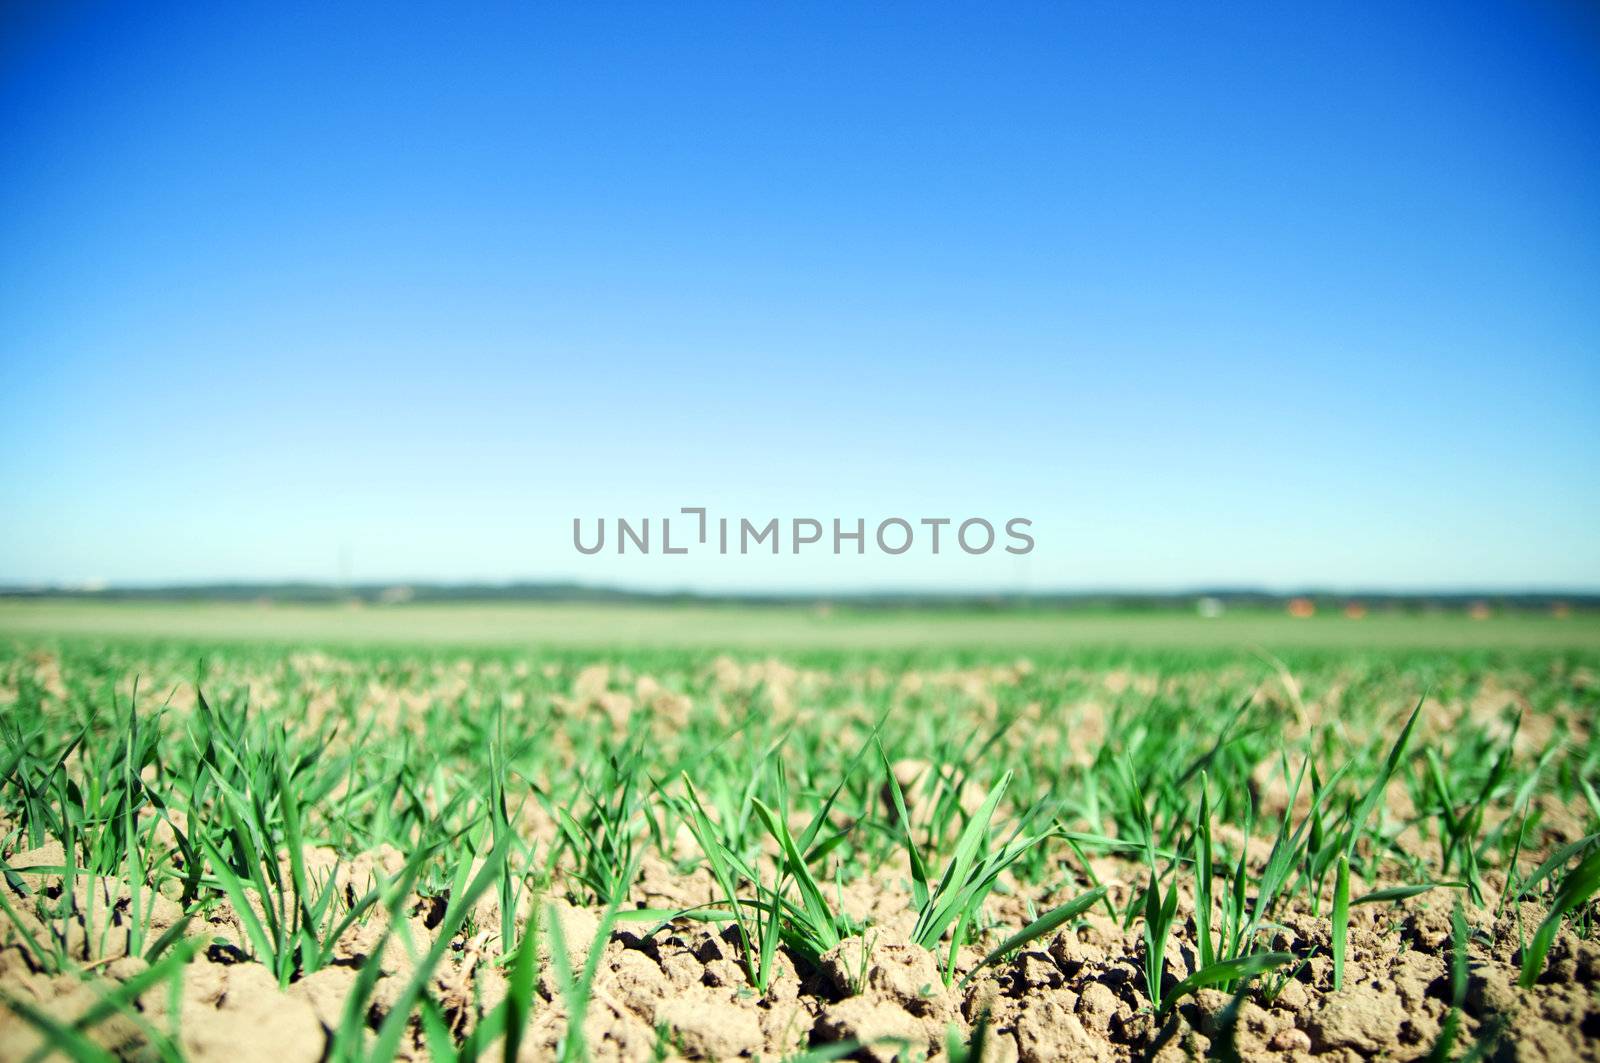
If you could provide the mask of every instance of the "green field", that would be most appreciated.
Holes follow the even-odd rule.
[[[0,613],[0,1059],[230,1060],[252,1042],[277,1063],[371,1060],[947,1059],[1038,1060],[1595,1058],[1599,1038],[1600,622],[1588,616],[1292,618],[1242,610],[1211,621],[1187,614],[522,605],[343,607],[6,602]]]
[[[877,609],[722,606],[573,605],[555,604],[366,606],[108,603],[0,601],[0,637],[80,636],[350,645],[621,648],[902,650],[920,648],[1009,651],[1101,647],[1237,649],[1600,649],[1600,614],[1582,613],[1568,618],[1514,613],[1476,622],[1461,614],[1372,615],[1356,621],[1335,614],[1295,620],[1278,611],[1239,610],[1211,620],[1186,612]]]

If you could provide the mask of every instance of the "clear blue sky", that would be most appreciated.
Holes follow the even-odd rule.
[[[646,5],[8,4],[0,38],[0,582],[335,578],[343,549],[356,579],[573,578],[661,587],[1084,587],[1089,586],[1600,587],[1600,18],[1582,4]],[[737,515],[1032,517],[1040,544],[1031,557],[580,558],[569,545],[572,516],[651,515],[694,503]]]

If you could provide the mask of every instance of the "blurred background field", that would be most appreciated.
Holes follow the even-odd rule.
[[[1325,608],[1308,617],[1291,616],[1285,608],[1236,608],[1208,617],[1193,609],[973,607],[928,608],[715,603],[680,604],[472,603],[386,605],[200,602],[0,601],[0,639],[15,643],[70,637],[117,639],[242,641],[332,647],[360,645],[607,648],[675,648],[754,652],[766,650],[953,650],[1034,652],[1085,647],[1236,649],[1600,650],[1600,613],[1491,611],[1476,618],[1467,610],[1409,613],[1372,612],[1358,618]]]

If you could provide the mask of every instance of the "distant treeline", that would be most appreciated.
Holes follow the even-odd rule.
[[[1012,592],[980,593],[969,592],[701,593],[686,591],[647,591],[569,583],[374,583],[345,586],[308,582],[264,583],[233,582],[184,585],[81,587],[60,586],[0,587],[0,599],[75,599],[101,601],[339,603],[398,605],[407,603],[502,602],[804,606],[837,606],[872,609],[1083,609],[1150,610],[1191,609],[1203,601],[1214,607],[1279,609],[1299,601],[1339,608],[1354,603],[1376,610],[1402,611],[1461,610],[1479,606],[1522,611],[1600,611],[1600,593],[1458,591],[1445,593],[1350,592],[1310,589],[1292,594],[1244,588],[1205,588],[1161,593],[1108,591],[1026,593]]]

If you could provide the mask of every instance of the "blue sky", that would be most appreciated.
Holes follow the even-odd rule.
[[[1512,2],[1426,5],[435,5],[8,5],[0,45],[0,582],[335,578],[343,552],[357,580],[568,578],[662,587],[1165,587],[1216,584],[1408,588],[1600,586],[1600,19],[1579,5]],[[569,544],[573,516],[651,516],[697,504],[748,517],[1029,516],[1038,548],[1017,557],[579,557]]]

